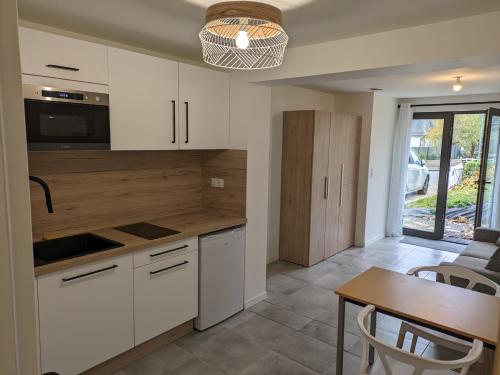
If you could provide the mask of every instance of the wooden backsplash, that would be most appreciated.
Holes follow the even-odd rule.
[[[43,178],[50,186],[54,208],[54,214],[48,214],[46,207],[42,188],[36,183],[30,182],[33,234],[35,240],[40,240],[44,234],[63,231],[67,233],[77,233],[99,228],[125,224],[158,217],[207,209],[221,210],[231,214],[245,216],[246,184],[246,151],[225,150],[219,151],[75,151],[29,152],[29,174]],[[212,177],[225,178],[225,189],[211,188],[210,182]]]
[[[245,216],[246,210],[246,164],[247,160],[245,151],[227,150],[225,151],[204,151],[203,156],[203,166],[202,171],[203,189],[202,193],[203,207],[206,209],[220,210],[239,216]],[[224,189],[211,187],[211,177],[224,178]]]

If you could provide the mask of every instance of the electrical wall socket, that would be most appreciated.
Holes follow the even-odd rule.
[[[220,178],[211,178],[211,186],[215,188],[224,188],[224,179]]]

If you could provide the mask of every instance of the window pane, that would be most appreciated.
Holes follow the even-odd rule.
[[[481,159],[482,135],[486,117],[484,113],[468,114],[455,114],[454,118],[452,144],[449,169],[445,218],[444,239],[457,242],[465,242],[472,240],[475,220],[479,174]]]
[[[408,170],[406,180],[406,191],[405,204],[403,218],[405,228],[407,228],[429,232],[435,232],[435,219],[437,199],[437,191],[439,178],[441,153],[444,119],[418,119],[412,121],[410,134],[411,140],[410,145],[411,151],[415,153],[416,158],[413,162],[408,164]]]

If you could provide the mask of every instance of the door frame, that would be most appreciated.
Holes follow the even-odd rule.
[[[487,161],[489,149],[491,133],[491,125],[493,116],[500,116],[500,108],[490,108],[486,111],[481,111],[486,114],[485,123],[483,134],[483,139],[481,159],[480,166],[480,173],[478,181],[478,189],[476,203],[475,224],[475,228],[481,226],[483,209],[485,187],[488,182],[486,181]]]

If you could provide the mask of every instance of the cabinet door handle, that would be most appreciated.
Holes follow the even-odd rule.
[[[81,69],[78,68],[65,66],[54,64],[47,64],[46,67],[51,68],[65,70],[77,72]]]
[[[177,101],[173,100],[170,102],[172,103],[173,119],[173,136],[172,143],[175,144],[176,142],[176,102]]]
[[[339,203],[339,207],[342,207],[343,201],[343,194],[344,176],[344,165],[342,162],[341,167],[341,171],[340,186]]]
[[[188,247],[188,245],[184,245],[184,246],[179,247],[160,252],[161,253],[150,254],[150,257],[156,257],[162,255],[179,250],[183,249]]]
[[[182,266],[189,263],[188,261],[184,261],[184,262],[171,266],[155,271],[151,271],[150,274],[150,275],[154,275],[171,269]]]
[[[188,143],[189,141],[189,104],[186,100],[185,104],[185,108],[186,124],[186,136],[185,143]]]
[[[327,176],[325,176],[324,181],[324,199],[327,200],[329,196],[329,177]]]
[[[63,278],[62,280],[63,282],[67,282],[75,280],[81,278],[95,274],[100,273],[117,268],[118,268],[118,265],[114,265],[101,269],[89,272],[75,276],[67,278]]]

